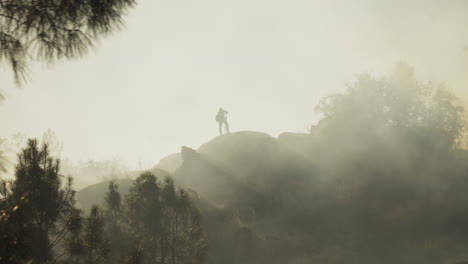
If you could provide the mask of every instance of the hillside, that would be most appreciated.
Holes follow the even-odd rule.
[[[152,169],[160,172],[162,168],[170,169],[180,164],[173,172],[173,177],[179,186],[195,191],[199,195],[197,203],[204,213],[205,219],[205,225],[212,242],[210,247],[209,260],[218,262],[231,263],[231,261],[240,261],[244,263],[251,263],[253,254],[250,243],[263,244],[271,226],[284,226],[279,231],[286,227],[284,218],[288,212],[294,215],[308,205],[295,202],[310,194],[305,191],[297,191],[306,188],[310,188],[311,180],[317,172],[316,166],[309,160],[276,138],[260,132],[237,132],[220,136],[204,144],[197,151],[187,147],[182,147],[181,152],[163,159]],[[82,189],[78,194],[78,201],[85,208],[89,208],[93,202],[98,204],[102,204],[107,187],[108,182],[104,182]],[[118,180],[119,189],[123,196],[127,193],[132,181],[128,180]],[[229,252],[219,255],[225,248],[230,248]],[[159,174],[160,179],[165,175]],[[298,205],[291,207],[293,203]]]
[[[422,145],[404,146],[402,142],[409,142],[407,133],[389,129],[398,144],[390,144],[377,138],[365,137],[347,138],[340,135],[339,140],[324,140],[330,135],[321,127],[315,127],[311,134],[282,133],[277,139],[261,132],[244,131],[218,136],[195,150],[184,146],[179,153],[173,154],[164,159],[153,168],[160,180],[167,175],[171,175],[178,186],[189,190],[196,205],[201,209],[208,238],[208,255],[206,263],[259,263],[263,264],[304,263],[439,263],[443,260],[467,258],[461,245],[468,245],[460,235],[468,231],[461,223],[468,220],[464,202],[468,200],[462,186],[455,183],[463,182],[466,152],[449,152],[437,160],[445,167],[437,165],[432,157],[442,155]],[[93,203],[102,204],[107,187],[107,181],[83,189],[78,194],[78,201],[85,208],[89,208]],[[124,196],[131,184],[132,180],[118,180],[120,191]],[[360,146],[343,151],[341,143],[350,138],[349,146]],[[425,147],[425,155],[412,160],[421,147]],[[434,251],[429,245],[436,245],[439,251]],[[396,156],[395,149],[400,151]]]
[[[278,184],[285,180],[291,181],[295,178],[306,178],[316,169],[311,161],[293,150],[289,145],[265,133],[244,131],[219,136],[204,144],[197,151],[187,147],[182,147],[181,152],[170,155],[164,158],[153,167],[152,171],[161,178],[171,173],[179,185],[195,190],[202,196],[214,204],[222,207],[226,203],[238,203],[240,198],[245,199],[257,192],[263,192],[270,188],[276,187],[265,185],[273,180],[267,178],[276,178]],[[86,187],[78,192],[78,200],[83,208],[89,208],[93,202],[101,204],[109,182],[107,181]],[[120,185],[120,190],[124,195],[128,190],[133,180],[127,179],[119,179],[115,181]],[[280,171],[289,170],[293,167],[298,173],[282,180]],[[239,196],[239,192],[246,194]]]

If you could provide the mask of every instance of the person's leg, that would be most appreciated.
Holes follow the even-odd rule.
[[[224,121],[226,132],[226,133],[230,133],[229,129],[229,125],[227,121],[227,120]]]
[[[221,136],[222,132],[222,122],[218,122],[219,126],[219,133]]]

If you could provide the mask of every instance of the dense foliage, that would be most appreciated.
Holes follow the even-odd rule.
[[[91,48],[104,36],[118,29],[123,24],[123,17],[129,8],[135,5],[135,0],[43,0],[39,1],[21,0],[0,0],[0,61],[9,64],[14,73],[16,81],[19,83],[26,78],[28,60],[34,59],[52,62],[62,59],[76,58],[85,54]]]
[[[261,133],[241,132],[216,138],[196,151],[186,151],[183,164],[175,173],[177,181],[194,189],[207,201],[202,205],[208,237],[208,263],[389,263],[454,263],[467,258],[468,210],[468,154],[466,150],[466,122],[464,109],[456,96],[444,87],[417,81],[412,68],[402,62],[388,76],[378,77],[367,74],[361,75],[342,92],[325,97],[316,108],[322,115],[320,122],[307,134],[286,133],[277,139]]]
[[[75,205],[75,194],[70,177],[64,184],[59,173],[59,160],[50,157],[47,144],[39,148],[37,140],[29,140],[28,145],[19,155],[14,179],[10,181],[3,181],[0,191],[0,263],[131,263],[154,264],[202,263],[206,250],[206,241],[202,226],[202,221],[200,213],[184,190],[176,188],[173,181],[168,176],[163,183],[158,182],[156,176],[149,172],[140,174],[123,203],[116,184],[110,183],[103,208],[94,205],[88,213],[83,212]]]
[[[1,214],[0,225],[5,235],[0,238],[2,246],[0,260],[11,263],[31,261],[35,263],[47,263],[53,256],[58,244],[62,241],[70,225],[73,221],[76,210],[75,203],[75,192],[72,188],[72,182],[70,178],[62,185],[62,178],[59,174],[59,161],[50,156],[47,145],[39,148],[37,140],[29,140],[28,145],[18,156],[18,163],[16,168],[14,181],[2,181],[0,206]],[[10,250],[12,247],[18,250]]]
[[[83,208],[92,208],[85,213],[76,208],[71,181],[62,183],[57,160],[51,159],[47,145],[41,148],[33,139],[20,154],[14,180],[2,184],[0,204],[0,255],[2,263],[25,262],[32,259],[36,263],[131,263],[154,264],[201,263],[250,264],[257,263],[282,264],[330,263],[369,264],[456,263],[468,258],[468,209],[468,153],[466,149],[466,121],[465,110],[454,94],[444,87],[417,81],[412,68],[405,64],[400,64],[386,77],[362,75],[343,92],[325,97],[316,108],[323,118],[306,134],[286,133],[277,138],[259,132],[238,132],[217,137],[197,150],[184,147],[173,176],[183,188],[176,188],[172,177],[154,176],[157,170],[141,173],[135,181],[125,180],[110,183],[106,192],[101,185],[88,188],[82,195],[103,198],[100,207],[83,204],[94,199],[81,199]]]

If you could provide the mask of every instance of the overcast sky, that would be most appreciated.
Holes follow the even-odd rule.
[[[418,77],[424,81],[442,82],[461,94],[468,83],[468,40],[468,1],[392,0],[352,0],[346,1],[282,0],[139,0],[139,5],[128,16],[126,28],[104,40],[95,52],[79,60],[57,64],[53,67],[35,65],[31,70],[31,82],[22,89],[17,89],[4,77],[0,87],[7,93],[7,98],[0,107],[0,137],[7,137],[19,131],[31,137],[39,137],[50,127],[64,144],[64,155],[73,160],[121,158],[131,169],[136,168],[140,158],[146,168],[154,165],[160,158],[180,150],[181,145],[196,147],[217,135],[216,113],[219,106],[229,110],[229,120],[232,131],[257,130],[276,136],[284,131],[303,132],[318,119],[314,106],[322,96],[338,91],[357,74],[365,71],[376,74],[388,73],[396,61],[404,60],[415,67]]]

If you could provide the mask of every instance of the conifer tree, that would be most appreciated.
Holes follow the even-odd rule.
[[[106,194],[105,198],[106,206],[110,220],[112,223],[113,230],[117,228],[117,224],[121,211],[121,197],[119,192],[118,191],[118,185],[114,182],[110,182],[109,185],[108,191]]]
[[[59,161],[49,155],[47,144],[39,147],[37,139],[30,139],[27,146],[18,156],[18,164],[16,168],[14,178],[11,182],[2,184],[2,210],[6,212],[5,217],[0,223],[1,228],[5,228],[10,235],[15,237],[15,243],[21,247],[16,257],[37,263],[45,263],[53,259],[53,251],[63,240],[67,234],[75,211],[75,192],[72,187],[72,181],[69,177],[63,187],[62,178],[59,174]],[[28,229],[25,233],[18,230]]]
[[[121,198],[120,194],[118,190],[118,185],[114,182],[110,182],[105,198],[105,207],[106,218],[105,216],[106,224],[106,236],[109,241],[109,259],[110,263],[121,263],[129,253],[130,243],[130,239],[126,228],[124,228],[124,221],[121,208]]]
[[[93,206],[90,213],[89,217],[86,219],[85,224],[84,245],[85,251],[85,264],[93,264],[104,263],[108,256],[109,250],[108,243],[104,236],[104,221],[102,216],[97,206]]]
[[[168,177],[164,179],[163,185],[158,183],[156,176],[149,172],[145,172],[137,178],[126,200],[127,214],[130,220],[130,226],[133,230],[133,236],[142,243],[140,249],[144,263],[178,264],[183,263],[202,263],[206,252],[206,238],[202,228],[202,221],[200,212],[192,203],[187,193],[183,190],[177,190],[172,179]]]
[[[136,4],[134,0],[63,0],[59,1],[51,0],[32,1],[28,0],[0,0],[0,62],[7,63],[13,71],[16,82],[20,84],[27,76],[27,69],[28,61],[32,59],[41,60],[50,63],[62,59],[71,59],[84,55],[104,36],[120,28],[123,23],[123,18],[128,10]]]
[[[156,176],[150,172],[144,172],[136,180],[127,197],[127,204],[129,221],[130,225],[134,230],[135,234],[139,236],[142,244],[146,260],[150,263],[155,263],[158,257],[159,239],[161,235],[161,221],[162,209],[159,197],[160,193],[160,189],[157,183]]]

